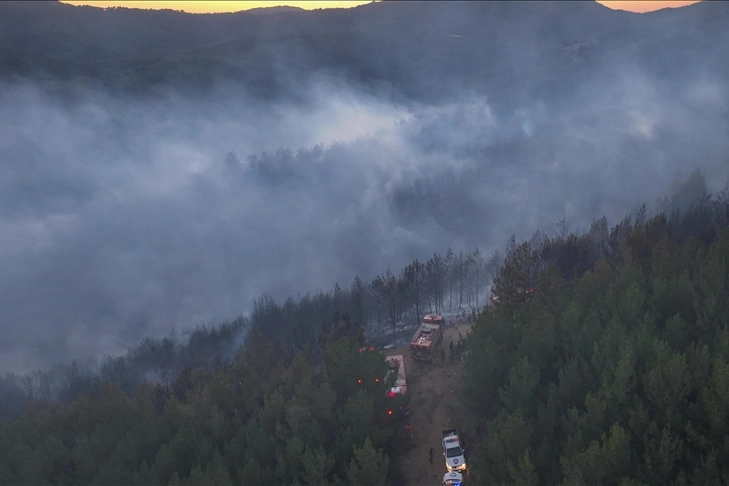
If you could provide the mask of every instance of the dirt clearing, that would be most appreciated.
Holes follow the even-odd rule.
[[[405,454],[397,458],[406,486],[440,485],[446,470],[441,443],[441,430],[456,427],[463,433],[466,425],[460,418],[453,413],[457,406],[456,394],[462,380],[462,368],[460,360],[450,361],[449,342],[453,341],[454,347],[466,334],[470,325],[459,323],[457,329],[451,323],[444,329],[443,342],[436,348],[435,357],[432,363],[410,360],[409,346],[402,346],[388,351],[387,355],[403,354],[407,373],[408,392],[410,396],[410,417],[398,424],[397,436],[402,438],[404,445],[410,443],[411,449]],[[413,429],[413,441],[408,438],[405,429],[409,419]],[[432,446],[434,451],[432,466],[429,461],[429,451]],[[445,350],[445,362],[441,363],[441,350]],[[465,442],[466,458],[468,462],[468,443]]]

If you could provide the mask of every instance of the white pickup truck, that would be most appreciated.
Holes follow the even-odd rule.
[[[464,471],[467,467],[465,456],[465,448],[463,450],[457,429],[449,429],[442,431],[442,439],[443,453],[446,463],[446,467],[449,472],[454,471]]]
[[[453,472],[449,472],[445,474],[443,479],[442,486],[464,486],[463,480],[463,476],[459,473],[454,471]]]

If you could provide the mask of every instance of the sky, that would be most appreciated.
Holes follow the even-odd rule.
[[[305,9],[334,8],[344,8],[369,3],[369,1],[352,0],[302,1],[291,0],[287,1],[214,1],[198,1],[194,0],[184,1],[157,1],[121,0],[93,1],[75,0],[63,2],[75,5],[92,5],[102,7],[122,6],[131,8],[168,9],[181,10],[192,13],[234,12],[248,9],[281,5],[295,6]],[[647,12],[669,7],[679,7],[695,3],[699,0],[684,1],[634,0],[617,1],[613,0],[604,0],[598,2],[610,8],[638,12]]]
[[[232,12],[256,8],[268,7],[284,5],[297,7],[305,9],[336,8],[344,8],[369,3],[369,1],[349,0],[313,1],[223,1],[200,1],[196,0],[184,1],[157,1],[153,0],[147,1],[124,0],[120,1],[109,0],[101,1],[85,1],[66,1],[62,2],[77,5],[90,5],[102,7],[108,7],[119,6],[132,8],[163,9],[181,10],[192,13],[209,13]]]
[[[614,1],[609,0],[605,1],[599,1],[597,2],[612,9],[624,10],[636,12],[646,12],[653,11],[665,8],[675,8],[697,3],[697,0],[685,1],[642,1],[620,0]]]

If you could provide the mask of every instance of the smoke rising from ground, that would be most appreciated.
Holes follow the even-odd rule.
[[[601,72],[574,89],[569,101],[536,99],[496,111],[487,95],[471,92],[432,103],[398,103],[351,88],[337,79],[320,79],[305,86],[300,100],[262,103],[233,85],[196,99],[170,95],[142,100],[94,90],[69,103],[24,82],[6,83],[0,90],[0,122],[5,129],[0,142],[0,332],[0,371],[22,371],[60,361],[124,350],[143,338],[231,318],[246,312],[252,299],[266,292],[278,298],[332,286],[335,281],[347,286],[357,274],[368,279],[389,266],[395,270],[412,260],[446,250],[479,247],[484,254],[503,245],[512,233],[525,238],[537,230],[551,230],[564,213],[573,230],[586,227],[594,217],[619,218],[639,204],[663,196],[673,181],[699,167],[714,192],[729,181],[729,109],[725,84],[707,73],[690,73],[681,78],[663,79],[628,64]]]

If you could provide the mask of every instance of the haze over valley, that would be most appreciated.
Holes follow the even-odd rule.
[[[449,249],[492,253],[513,235],[526,239],[538,229],[550,233],[563,216],[572,229],[586,228],[604,214],[613,222],[644,203],[651,205],[697,168],[705,174],[709,191],[718,192],[729,182],[728,66],[723,60],[729,49],[729,5],[716,1],[642,15],[610,10],[594,2],[427,2],[379,2],[351,9],[203,15],[70,6],[53,2],[0,3],[0,108],[0,293],[2,297],[0,371],[24,372],[75,359],[122,352],[141,340],[248,315],[252,300],[267,293],[277,300],[374,276]]]

